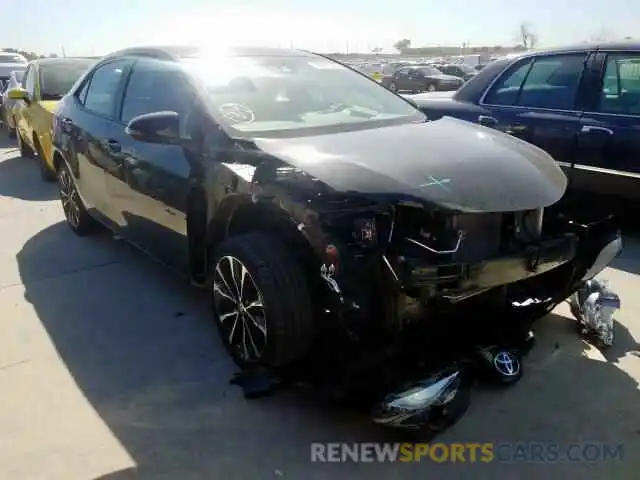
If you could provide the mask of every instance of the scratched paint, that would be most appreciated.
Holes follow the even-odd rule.
[[[420,188],[425,188],[435,186],[439,187],[449,192],[450,192],[450,188],[446,185],[451,183],[451,178],[443,178],[438,180],[435,176],[428,176],[427,179],[429,182],[419,185]]]

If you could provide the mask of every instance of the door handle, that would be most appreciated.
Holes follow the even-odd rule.
[[[589,133],[596,132],[605,133],[608,135],[613,135],[614,131],[608,128],[604,127],[588,125],[583,125],[580,131],[582,133]]]
[[[109,149],[113,152],[117,153],[121,151],[121,144],[117,141],[112,139],[108,139],[110,140],[107,140],[107,145]]]
[[[71,130],[73,125],[73,121],[68,118],[64,117],[60,119],[61,127],[64,132],[69,133]]]
[[[478,118],[478,123],[484,126],[492,127],[497,125],[499,121],[495,118],[490,116],[480,115]]]
[[[527,132],[528,128],[526,125],[518,124],[513,124],[515,125],[510,125],[506,127],[505,126],[504,132],[511,135],[521,135]]]

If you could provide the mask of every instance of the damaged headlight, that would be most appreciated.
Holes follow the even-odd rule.
[[[391,214],[380,213],[376,213],[371,215],[361,216],[353,219],[352,234],[352,238],[355,243],[363,247],[384,246],[390,242],[393,226],[393,220]]]

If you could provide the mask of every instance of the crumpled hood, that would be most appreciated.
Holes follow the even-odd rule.
[[[501,132],[449,117],[435,121],[378,128],[342,133],[282,139],[278,138],[256,139],[255,144],[263,151],[303,170],[337,191],[390,196],[424,201],[455,210],[469,212],[493,212],[526,210],[549,206],[561,198],[566,188],[566,177],[548,154],[534,146]]]

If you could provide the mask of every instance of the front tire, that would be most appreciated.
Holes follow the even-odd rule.
[[[276,237],[260,233],[251,233],[227,239],[216,248],[210,266],[214,318],[225,346],[236,364],[242,367],[255,366],[277,367],[290,364],[302,357],[310,347],[314,332],[313,308],[306,278],[302,269],[295,259]]]
[[[437,88],[435,84],[428,84],[426,90],[429,92],[433,92],[437,91]]]
[[[71,173],[67,166],[63,163],[57,171],[59,194],[65,216],[67,223],[70,227],[77,235],[82,236],[92,232],[95,226],[94,220],[88,213],[84,204],[79,196],[75,182]]]
[[[393,92],[397,92],[397,85],[393,82],[392,81],[389,85],[389,89]]]

